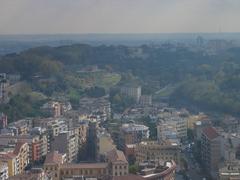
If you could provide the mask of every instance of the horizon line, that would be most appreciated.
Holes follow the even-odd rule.
[[[0,36],[29,36],[46,35],[140,35],[144,34],[148,35],[165,34],[236,34],[240,33],[240,31],[235,31],[237,32],[159,32],[147,33],[149,32],[143,33],[145,32],[139,33],[126,32],[120,33],[111,32],[105,33],[100,32],[82,33],[15,33],[8,33],[10,34],[5,33],[1,34],[0,32]]]

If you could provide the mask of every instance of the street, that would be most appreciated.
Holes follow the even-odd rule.
[[[206,177],[202,174],[201,175],[201,170],[198,164],[194,158],[192,151],[192,149],[190,148],[184,148],[181,154],[183,158],[187,161],[188,167],[188,171],[187,169],[186,173],[188,180],[202,180]],[[177,175],[176,178],[176,180],[180,180],[184,179],[181,175]]]

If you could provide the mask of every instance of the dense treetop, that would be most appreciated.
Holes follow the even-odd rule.
[[[170,84],[177,85],[171,96],[172,102],[178,102],[183,101],[211,109],[234,114],[237,114],[240,107],[240,48],[234,48],[220,52],[216,55],[208,55],[202,52],[195,52],[185,48],[180,48],[158,47],[143,45],[138,47],[116,46],[94,46],[80,44],[76,45],[57,47],[41,47],[30,49],[19,54],[12,54],[1,57],[0,62],[0,72],[15,73],[20,73],[24,80],[31,81],[34,76],[39,76],[47,78],[51,78],[55,81],[47,89],[39,86],[36,88],[41,89],[46,94],[50,95],[55,91],[68,91],[73,97],[76,90],[83,92],[80,80],[74,72],[88,65],[95,65],[110,72],[122,73],[122,82],[124,78],[127,80],[133,76],[140,80],[146,92],[155,92],[157,86],[163,87]],[[96,86],[94,90],[85,91],[93,96],[92,92],[100,92]]]

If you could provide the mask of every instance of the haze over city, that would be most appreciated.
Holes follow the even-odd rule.
[[[0,0],[0,180],[152,180],[240,180],[240,0]]]
[[[89,33],[149,33],[202,32],[240,32],[240,24],[238,21],[240,14],[239,8],[240,4],[240,0],[39,0],[0,0],[0,34],[53,34]]]

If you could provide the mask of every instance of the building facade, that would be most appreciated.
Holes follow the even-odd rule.
[[[207,170],[209,174],[213,176],[213,177],[216,176],[215,173],[218,169],[218,165],[220,161],[221,157],[221,140],[219,135],[215,128],[211,127],[207,127],[202,130],[201,143],[201,151],[202,161],[206,170]]]
[[[107,153],[107,160],[109,163],[109,172],[111,176],[124,176],[128,175],[128,161],[127,161],[125,156],[122,151],[116,150],[118,149],[113,149]]]
[[[137,145],[136,148],[136,162],[139,163],[145,162],[148,161],[152,161],[156,162],[164,160],[165,161],[169,161],[173,160],[177,163],[179,163],[180,152],[180,148],[178,145],[165,142],[166,143],[159,143],[156,141],[145,141],[147,142],[142,142]]]
[[[134,87],[130,86],[128,87],[121,87],[121,91],[120,89],[122,95],[124,95],[128,96],[132,98],[138,103],[140,101],[141,93],[141,87],[139,86]]]
[[[138,124],[131,123],[129,124],[123,124],[120,130],[122,138],[123,138],[123,143],[126,144],[135,144],[140,142],[149,138],[149,128],[147,126]]]
[[[78,149],[78,143],[76,135],[75,136],[74,131],[66,131],[61,133],[57,136],[55,136],[51,143],[51,150],[53,151],[57,151],[62,154],[66,154],[67,156],[67,162],[71,162],[76,160],[77,159]]]

